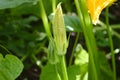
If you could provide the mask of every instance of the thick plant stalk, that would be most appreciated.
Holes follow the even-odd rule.
[[[97,50],[96,43],[93,32],[93,28],[92,23],[90,17],[88,13],[88,10],[86,4],[86,0],[75,0],[75,4],[77,9],[80,20],[83,30],[86,42],[87,48],[88,48],[89,56],[89,61],[88,76],[88,80],[101,80],[103,79],[100,79],[99,74],[100,76],[100,70],[98,56]]]
[[[64,77],[60,79],[64,80],[68,80],[68,77],[66,68],[65,57],[63,56],[59,56],[60,64],[59,68],[61,68],[62,74],[63,75],[60,75]]]
[[[55,12],[56,4],[56,0],[52,0],[52,6],[53,12]]]
[[[50,39],[52,37],[50,29],[50,27],[46,13],[44,7],[42,0],[39,0],[39,3],[41,12],[41,16],[45,30],[48,38]]]

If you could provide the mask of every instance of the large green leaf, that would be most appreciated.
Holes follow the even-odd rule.
[[[73,66],[68,67],[67,71],[68,73],[68,79],[71,80],[76,80],[77,76],[80,76],[80,66],[75,65],[71,65]],[[79,78],[78,80],[80,80]]]
[[[24,15],[31,14],[35,15],[40,16],[39,4],[36,2],[36,4],[26,3],[23,4],[17,7],[11,9],[12,16],[13,15],[19,16]],[[23,11],[23,9],[24,9],[24,10]]]
[[[0,9],[13,8],[18,6],[24,3],[28,3],[38,1],[36,0],[0,0]]]
[[[87,73],[88,71],[88,66],[87,65],[85,66],[83,65],[88,64],[89,59],[88,58],[89,55],[88,54],[82,47],[80,44],[78,44],[76,50],[75,64],[78,65],[80,65],[80,74],[81,74],[83,78],[82,79],[83,80],[85,79],[83,79]],[[98,55],[99,53],[99,59],[100,57],[99,62],[100,60],[100,66],[99,64],[100,67],[101,75],[100,75],[103,80],[113,80],[112,72],[109,65],[104,53],[103,53],[99,51]]]
[[[49,63],[44,67],[42,68],[42,72],[40,76],[40,80],[60,80],[58,73],[56,72],[55,65],[53,65]]]
[[[88,80],[88,53],[84,50],[80,44],[78,44],[75,51],[76,51],[75,55],[76,54],[75,58],[75,62],[74,63],[76,64],[69,67],[68,68],[68,76],[69,80]]]
[[[68,76],[69,80],[88,80],[88,71],[87,73],[88,69],[88,63],[81,65],[73,65],[69,67],[68,68],[67,73],[68,71]]]
[[[72,79],[74,80],[88,80],[88,60],[89,62],[88,56],[89,56],[86,50],[84,50],[80,44],[78,44],[75,51],[76,51],[75,62],[74,61],[75,65],[78,65],[79,66],[79,70],[75,70],[80,72],[80,74],[79,75],[75,75],[77,76],[76,79]],[[76,67],[75,69],[77,69]],[[77,79],[77,78],[78,78],[79,79]]]
[[[12,55],[6,55],[5,58],[0,54],[0,80],[15,80],[20,74],[22,72],[23,66],[22,62],[16,57]]]
[[[40,7],[38,0],[32,0],[35,2],[31,3],[25,3],[17,7],[11,9],[13,15],[23,15],[32,14],[38,16],[40,16],[41,13],[40,10],[41,12]],[[49,15],[52,11],[51,1],[49,0],[43,0],[43,4],[45,9],[46,14]],[[50,4],[48,4],[46,6],[46,2]],[[24,10],[23,11],[23,9],[24,9]]]

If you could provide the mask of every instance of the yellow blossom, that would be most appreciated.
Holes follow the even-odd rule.
[[[103,9],[114,2],[116,1],[114,0],[87,0],[88,10],[89,8],[89,13],[90,13],[93,24],[96,24],[98,22],[100,13],[101,13]]]

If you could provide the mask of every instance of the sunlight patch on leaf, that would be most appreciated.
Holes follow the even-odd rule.
[[[75,64],[78,65],[82,65],[86,63],[88,63],[88,52],[87,54],[86,49],[85,51],[79,43],[76,48],[76,53]]]

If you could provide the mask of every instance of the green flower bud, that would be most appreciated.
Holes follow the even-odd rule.
[[[66,35],[66,31],[65,27],[64,22],[62,11],[61,4],[58,4],[57,9],[56,9],[53,21],[53,32],[54,40],[56,47],[58,55],[64,55],[66,52],[68,45]]]

